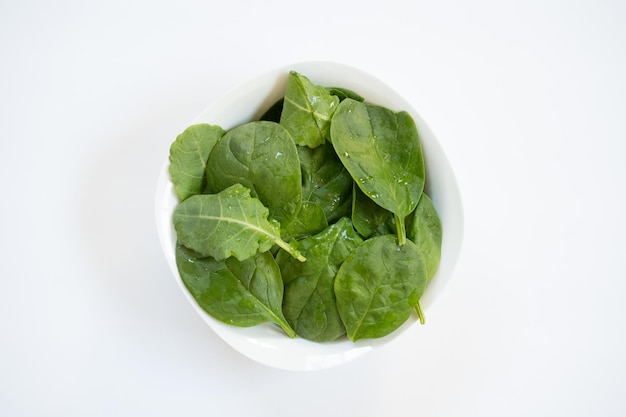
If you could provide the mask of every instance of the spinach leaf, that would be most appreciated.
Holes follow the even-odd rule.
[[[364,101],[364,97],[361,96],[357,93],[349,89],[338,87],[327,87],[327,89],[331,94],[336,96],[342,101],[348,98],[354,99],[354,100],[362,102]]]
[[[394,235],[375,236],[367,240],[347,257],[337,273],[334,286],[337,302],[337,307],[347,331],[348,338],[354,341],[364,338],[377,338],[390,334],[408,319],[413,309],[417,307],[426,283],[426,271],[423,259],[416,245],[410,241],[399,247]]]
[[[339,98],[330,94],[328,90],[323,87],[314,85],[309,79],[295,71],[291,71],[288,79],[280,123],[290,132],[296,144],[313,148],[317,147],[329,139],[329,132],[331,117],[339,102]]]
[[[297,239],[318,233],[326,228],[328,224],[324,211],[320,205],[316,203],[308,201],[303,201],[299,211],[290,223],[286,225],[286,236]]]
[[[330,143],[325,143],[313,149],[305,146],[298,146],[297,149],[301,167],[303,187],[303,199],[319,204],[323,209],[329,224],[342,217],[350,215],[351,196],[353,183],[352,178],[341,162]]]
[[[178,243],[176,249],[176,260],[178,269],[184,284],[200,307],[217,319],[229,324],[242,327],[247,327],[266,322],[277,323],[289,337],[295,337],[295,333],[286,320],[282,312],[283,284],[279,269],[272,255],[268,252],[260,253],[243,261],[232,258],[218,261],[210,257],[204,257]]]
[[[205,168],[211,151],[218,140],[225,133],[222,127],[205,124],[198,124],[189,127],[177,137],[170,147],[169,161],[170,161],[169,171],[175,191],[180,201],[182,201],[192,195],[203,193],[206,183]]]
[[[377,235],[391,234],[395,233],[396,228],[393,213],[381,207],[363,193],[355,183],[353,193],[352,220],[354,227],[364,238],[368,238]]]
[[[343,218],[318,234],[299,241],[299,248],[308,260],[303,263],[296,261],[283,251],[278,253],[277,258],[285,286],[283,309],[286,318],[299,336],[306,339],[320,342],[334,340],[345,333],[345,329],[337,308],[334,292],[334,285],[335,277],[340,266],[348,255],[363,242],[354,230],[349,218]]]
[[[276,244],[301,261],[306,260],[295,248],[280,238],[280,228],[276,221],[268,218],[268,209],[257,199],[250,196],[250,190],[238,183],[216,194],[195,195],[178,204],[174,211],[173,220],[178,239],[183,245],[199,253],[203,256],[211,256],[218,260],[233,256],[240,260],[244,260],[254,255],[258,252],[265,252]]]
[[[406,223],[407,238],[414,242],[418,247],[424,258],[428,281],[433,277],[438,267],[441,255],[442,235],[442,228],[439,216],[431,200],[426,194],[423,192],[415,210],[407,216]],[[394,214],[380,207],[364,194],[356,185],[353,196],[352,221],[355,229],[365,238],[387,234],[393,234],[396,229]]]
[[[407,223],[407,237],[417,245],[424,258],[426,267],[427,279],[430,280],[437,271],[441,256],[442,236],[442,225],[438,214],[430,198],[423,192],[416,209],[408,218]]]
[[[360,102],[346,98],[338,107],[333,116],[330,132],[332,143],[340,159],[363,192],[380,206],[394,213],[399,244],[402,245],[406,242],[405,217],[416,208],[424,186],[425,171],[419,136],[415,123],[407,112],[396,113],[384,107]]]
[[[302,182],[298,156],[295,144],[286,129],[277,123],[265,121],[255,121],[236,127],[225,134],[214,147],[209,157],[206,171],[208,188],[214,193],[238,183],[250,189],[253,196],[259,199],[269,210],[270,216],[284,225],[291,221],[300,208],[302,197]]]

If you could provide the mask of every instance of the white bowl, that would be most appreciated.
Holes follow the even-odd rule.
[[[206,108],[191,124],[200,123],[216,124],[227,130],[243,123],[259,118],[267,108],[283,96],[289,70],[295,70],[309,78],[314,83],[320,85],[348,88],[364,96],[366,101],[385,106],[395,111],[405,110],[411,114],[417,125],[421,138],[426,168],[426,187],[442,221],[443,233],[442,257],[438,271],[429,284],[421,299],[421,306],[427,318],[429,306],[440,296],[451,276],[460,251],[463,228],[462,206],[459,190],[452,170],[435,136],[422,119],[406,100],[382,82],[363,71],[341,64],[329,62],[303,62],[279,68],[258,77],[233,90]],[[184,285],[176,267],[175,252],[176,235],[172,221],[173,210],[178,203],[168,171],[169,162],[167,156],[158,180],[156,200],[156,218],[159,237],[168,263],[182,291],[198,313],[225,342],[245,356],[265,365],[285,370],[306,371],[330,368],[355,359],[374,349],[390,342],[403,332],[419,330],[416,314],[392,334],[378,339],[368,339],[352,342],[346,339],[325,343],[316,343],[299,338],[291,339],[284,335],[275,325],[269,324],[246,328],[234,327],[216,320],[199,307]],[[181,125],[181,132],[187,127]]]

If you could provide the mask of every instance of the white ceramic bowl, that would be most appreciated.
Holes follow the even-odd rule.
[[[326,86],[344,87],[355,91],[365,97],[366,101],[385,106],[395,111],[405,110],[411,114],[415,121],[421,137],[426,169],[426,186],[442,221],[443,239],[441,262],[437,273],[431,281],[421,299],[421,306],[427,318],[429,306],[440,296],[451,276],[460,251],[463,228],[462,208],[459,190],[452,170],[435,136],[419,115],[402,96],[374,77],[360,70],[341,64],[329,62],[303,62],[276,69],[247,82],[214,102],[189,124],[202,123],[216,124],[227,130],[243,123],[259,118],[267,108],[283,96],[289,70],[295,70],[309,78],[314,83]],[[234,327],[218,321],[201,309],[183,284],[176,267],[175,254],[176,235],[172,221],[172,215],[177,202],[168,171],[168,160],[167,156],[158,180],[156,200],[156,218],[159,237],[168,263],[183,292],[196,311],[225,342],[245,356],[258,362],[275,368],[298,371],[318,370],[333,367],[355,359],[370,351],[390,342],[405,331],[419,331],[416,313],[400,328],[388,336],[378,339],[361,340],[354,342],[344,339],[327,343],[315,343],[300,338],[290,339],[273,325],[269,324],[248,328]],[[181,131],[188,126],[181,126]]]

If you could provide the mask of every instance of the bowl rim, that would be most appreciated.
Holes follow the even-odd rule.
[[[421,138],[426,168],[426,186],[441,218],[443,229],[442,255],[438,271],[425,290],[420,303],[423,310],[426,314],[441,294],[451,278],[460,253],[463,237],[463,211],[460,192],[454,173],[436,136],[410,103],[389,86],[371,74],[347,64],[329,61],[304,61],[276,67],[233,88],[209,104],[190,124],[204,123],[217,124],[226,130],[259,117],[266,109],[283,95],[288,73],[292,70],[299,72],[318,85],[349,88],[366,97],[366,101],[383,105],[395,111],[406,110],[414,119]],[[417,318],[415,314],[398,329],[389,335],[378,339],[364,339],[352,342],[345,338],[337,341],[322,343],[311,342],[301,338],[291,339],[285,336],[271,323],[248,328],[235,327],[221,322],[206,313],[198,304],[186,288],[177,270],[174,251],[175,237],[171,215],[178,201],[169,174],[169,158],[165,158],[158,175],[155,203],[155,213],[160,244],[168,264],[182,292],[203,320],[229,345],[243,355],[259,363],[282,370],[303,371],[326,369],[347,363],[380,346],[386,345],[416,326]],[[232,106],[238,108],[238,103],[248,100],[256,104],[255,108],[246,108],[236,114],[226,111]],[[328,82],[344,75],[346,81]],[[446,174],[431,179],[433,171]]]

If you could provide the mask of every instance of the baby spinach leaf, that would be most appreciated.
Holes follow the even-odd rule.
[[[306,339],[320,342],[334,340],[345,333],[345,329],[337,308],[334,292],[334,285],[335,277],[340,266],[348,255],[363,242],[354,230],[349,218],[343,218],[318,234],[299,241],[299,248],[308,260],[303,263],[295,261],[287,254],[281,251],[276,258],[283,277],[285,288],[283,304],[283,310],[286,318],[298,335]]]
[[[301,166],[303,187],[303,199],[316,202],[322,206],[331,223],[346,215],[350,212],[340,212],[339,208],[345,205],[351,201],[352,186],[353,182],[352,178],[341,162],[330,143],[325,143],[315,148],[311,148],[304,146],[297,146]]]
[[[410,241],[399,247],[395,235],[384,235],[370,238],[349,255],[339,269],[334,286],[337,302],[337,307],[347,331],[348,338],[354,341],[364,338],[377,338],[390,334],[406,321],[418,304],[426,283],[426,271],[423,259],[416,245]]]
[[[332,143],[340,159],[363,192],[380,206],[394,213],[395,217],[399,244],[402,245],[406,242],[405,217],[416,208],[423,189],[425,175],[424,164],[418,132],[415,123],[409,114],[405,112],[396,113],[384,107],[360,102],[346,98],[338,107],[333,116],[330,132]]]
[[[170,161],[169,171],[175,191],[180,201],[182,201],[192,195],[202,193],[206,185],[205,168],[211,151],[218,140],[225,133],[222,127],[205,124],[198,124],[189,127],[177,137],[170,147],[169,161]]]
[[[253,196],[258,198],[269,210],[270,216],[283,224],[289,223],[301,207],[302,195],[302,182],[298,156],[295,144],[286,129],[277,123],[265,121],[256,121],[239,126],[227,132],[215,145],[209,157],[206,171],[208,188],[214,193],[238,183],[250,189]]]
[[[424,258],[428,281],[432,278],[437,271],[441,256],[442,236],[442,225],[438,214],[430,198],[423,192],[416,209],[408,218],[407,223],[407,237],[417,245]]]
[[[178,204],[174,211],[173,220],[178,239],[183,245],[199,253],[203,256],[211,256],[218,260],[233,256],[240,260],[244,260],[260,252],[268,251],[275,243],[302,262],[306,259],[295,248],[280,238],[280,228],[276,221],[268,219],[268,209],[257,199],[250,196],[250,190],[238,183],[216,194],[195,195]]]
[[[286,231],[284,234],[289,237],[296,239],[312,235],[324,230],[328,225],[328,223],[324,211],[320,205],[316,203],[308,201],[303,201],[299,211],[290,223],[286,225]]]
[[[319,204],[323,209],[329,223],[333,223],[342,217],[350,215],[351,196],[353,184],[352,178],[341,162],[330,143],[325,143],[313,149],[305,146],[297,146],[301,167],[303,187],[303,199]]]
[[[277,323],[289,337],[295,337],[295,333],[286,320],[282,312],[283,284],[279,269],[272,255],[268,252],[260,253],[243,261],[232,258],[218,261],[210,257],[204,257],[178,243],[176,249],[176,260],[178,269],[184,284],[200,307],[212,316],[221,321],[235,326],[248,327],[267,322]]]
[[[339,98],[330,94],[328,90],[323,87],[315,85],[306,77],[292,70],[288,78],[280,122],[291,134],[296,144],[313,148],[320,145],[329,139],[329,132],[331,117],[339,102]]]
[[[327,89],[331,94],[336,96],[342,101],[348,98],[354,99],[354,100],[362,102],[364,101],[364,97],[361,96],[357,93],[349,89],[338,87],[327,87]]]
[[[355,183],[353,193],[352,220],[354,227],[365,239],[376,235],[393,234],[396,230],[394,217],[393,213],[381,207],[363,193]]]

